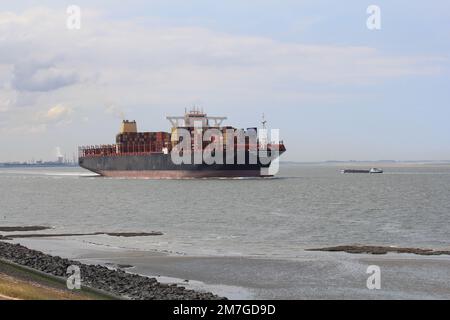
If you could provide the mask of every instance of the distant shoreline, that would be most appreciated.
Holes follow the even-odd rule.
[[[450,166],[450,161],[445,160],[441,161],[330,161],[308,162],[282,161],[280,161],[280,165],[285,165],[322,166],[350,166],[359,167],[363,166],[382,167],[417,167],[440,166]]]
[[[78,164],[53,164],[49,163],[37,164],[31,164],[13,163],[0,163],[0,168],[37,168],[35,167],[42,168],[46,168],[65,167],[70,167],[74,168],[76,167],[80,168]]]

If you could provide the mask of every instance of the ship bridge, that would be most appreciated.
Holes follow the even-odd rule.
[[[195,107],[188,112],[186,111],[184,116],[167,116],[166,118],[171,122],[172,128],[187,127],[220,127],[223,121],[227,119],[227,117],[223,117],[209,116],[201,110]]]

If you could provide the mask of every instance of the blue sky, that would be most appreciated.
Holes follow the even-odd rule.
[[[119,113],[137,120],[142,131],[168,130],[166,115],[179,114],[194,104],[202,106],[210,115],[227,115],[228,123],[241,127],[251,127],[258,123],[264,111],[271,127],[279,129],[288,149],[284,159],[296,161],[391,159],[404,160],[450,160],[450,96],[449,89],[450,3],[446,1],[348,1],[338,6],[335,1],[167,1],[79,1],[67,3],[59,1],[32,1],[0,2],[0,161],[54,158],[56,146],[70,156],[82,144],[112,143],[119,126]],[[65,25],[66,9],[69,4],[79,5],[82,11],[81,30],[68,30]],[[376,3],[381,9],[381,30],[371,31],[366,28],[366,7]]]

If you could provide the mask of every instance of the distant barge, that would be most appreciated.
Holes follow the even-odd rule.
[[[383,173],[383,170],[378,168],[371,168],[370,170],[358,169],[345,169],[341,170],[341,173],[345,174],[350,173],[368,173],[372,174],[379,173]]]

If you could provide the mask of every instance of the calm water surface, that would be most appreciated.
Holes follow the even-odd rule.
[[[341,175],[337,166],[284,165],[278,178],[269,179],[218,180],[149,180],[97,178],[80,168],[56,168],[0,169],[0,225],[44,225],[54,227],[49,232],[59,233],[72,232],[129,232],[162,231],[165,235],[157,237],[123,238],[100,236],[92,237],[97,244],[129,248],[164,250],[192,255],[243,255],[247,256],[295,258],[305,248],[355,243],[440,248],[449,246],[450,222],[450,166],[403,167],[385,168],[385,173],[379,175],[357,174]]]

